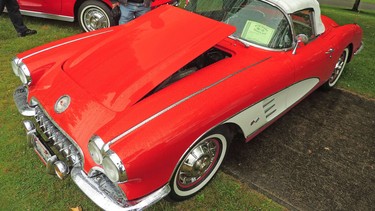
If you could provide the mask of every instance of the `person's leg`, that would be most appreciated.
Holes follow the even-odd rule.
[[[21,34],[27,31],[28,30],[26,26],[24,25],[23,21],[22,16],[19,10],[19,6],[17,0],[6,0],[5,2],[5,6],[7,9],[9,17],[14,26],[14,27],[19,34]]]
[[[143,15],[151,10],[151,8],[149,7],[142,6],[138,7],[136,12],[135,13],[135,18],[136,18]]]
[[[129,4],[125,6],[122,4],[120,4],[120,8],[121,14],[119,21],[120,26],[122,24],[123,24],[127,23],[132,20],[134,19],[134,6]]]
[[[0,0],[0,16],[3,12],[5,7],[5,0]]]

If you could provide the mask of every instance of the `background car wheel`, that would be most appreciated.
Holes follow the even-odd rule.
[[[89,0],[82,3],[79,8],[78,15],[78,19],[79,23],[83,30],[87,32],[89,31],[93,31],[98,29],[110,27],[115,25],[115,19],[113,16],[112,10],[104,3],[100,1],[90,0]]]
[[[181,201],[191,197],[203,189],[212,178],[218,170],[226,154],[229,144],[228,133],[223,130],[216,130],[205,136],[192,146],[189,149],[182,158],[170,182],[171,191],[168,197],[169,200],[176,201]]]
[[[340,56],[337,62],[330,78],[329,79],[323,86],[324,89],[328,90],[334,87],[339,79],[344,69],[348,59],[349,55],[349,48],[345,48],[341,55]]]

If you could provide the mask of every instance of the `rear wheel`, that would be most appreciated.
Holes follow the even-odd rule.
[[[171,191],[169,195],[169,199],[175,201],[181,201],[191,197],[204,188],[217,172],[224,158],[228,148],[229,142],[228,135],[222,131],[217,131],[208,134],[192,146],[189,149],[182,158],[174,174],[170,183]]]
[[[349,55],[349,48],[345,48],[341,55],[340,56],[337,62],[330,78],[329,79],[323,86],[324,89],[328,90],[334,87],[337,83],[344,69],[348,59]]]
[[[89,0],[84,2],[80,5],[78,12],[78,19],[79,23],[83,30],[87,32],[89,31],[93,31],[98,29],[110,27],[115,25],[115,19],[111,10],[106,4],[100,1],[93,0]]]

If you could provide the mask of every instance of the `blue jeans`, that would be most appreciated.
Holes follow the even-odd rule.
[[[121,14],[119,22],[119,24],[124,24],[150,11],[150,7],[147,7],[142,4],[136,3],[129,3],[126,5],[120,4],[120,8]]]

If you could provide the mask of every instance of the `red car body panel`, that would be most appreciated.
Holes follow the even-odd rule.
[[[280,96],[280,113],[252,132],[247,133],[243,132],[244,138],[248,141],[289,110],[311,92],[329,80],[336,63],[345,48],[350,47],[350,58],[361,46],[362,31],[358,25],[354,24],[339,26],[328,17],[322,16],[325,32],[309,43],[298,48],[295,55],[291,49],[277,51],[246,45],[237,40],[227,37],[235,31],[235,27],[170,6],[162,6],[125,25],[78,35],[38,47],[17,55],[27,66],[32,76],[32,82],[29,87],[28,101],[35,98],[48,114],[80,148],[84,156],[84,170],[87,174],[93,167],[98,167],[90,156],[87,145],[89,139],[94,135],[101,137],[109,148],[119,156],[126,169],[128,181],[118,184],[129,200],[138,199],[168,184],[177,165],[187,149],[209,131],[219,125],[227,124],[242,130],[231,120],[237,115],[273,96]],[[212,47],[226,53],[228,56],[154,93],[147,95],[159,84],[185,65]],[[68,94],[72,100],[68,109],[63,113],[56,113],[53,106],[61,96]],[[290,89],[306,83],[309,87],[300,92],[297,88]],[[336,49],[330,53],[330,49]]]

